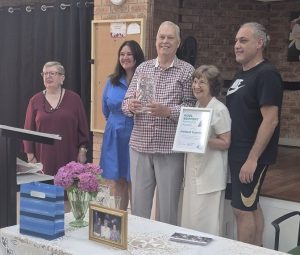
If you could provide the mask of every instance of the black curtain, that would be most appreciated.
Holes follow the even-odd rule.
[[[73,0],[67,1],[48,1],[47,4],[35,4],[0,8],[0,33],[1,37],[0,42],[0,87],[1,91],[0,96],[0,124],[23,128],[26,110],[30,97],[44,88],[42,77],[40,75],[44,63],[53,60],[61,62],[66,70],[66,78],[63,86],[78,93],[81,97],[87,113],[88,118],[90,121],[90,78],[91,26],[91,21],[93,17],[93,1]],[[11,180],[11,183],[3,182],[0,183],[1,191],[6,191],[0,193],[0,207],[7,206],[6,202],[7,198],[4,199],[5,193],[9,191],[15,180]],[[0,227],[5,226],[4,218],[9,217],[0,211]],[[4,152],[3,146],[0,146],[0,162],[4,162]],[[21,148],[20,140],[16,148],[18,154]],[[0,174],[7,170],[0,166]],[[91,161],[91,149],[88,156]],[[12,218],[16,214],[12,212]]]

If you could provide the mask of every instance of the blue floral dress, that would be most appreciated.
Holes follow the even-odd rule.
[[[123,99],[128,88],[128,85],[125,77],[121,77],[118,85],[113,85],[110,79],[107,80],[103,94],[102,103],[102,110],[107,122],[104,133],[100,161],[100,166],[103,171],[102,176],[107,179],[116,180],[123,178],[130,182],[129,148],[129,141],[133,126],[133,118],[124,115],[121,108]]]

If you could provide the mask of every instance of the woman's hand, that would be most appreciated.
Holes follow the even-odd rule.
[[[87,149],[83,147],[80,147],[78,153],[77,160],[78,162],[83,164],[86,163],[87,159],[86,154],[87,153]]]
[[[28,163],[37,163],[37,160],[34,154],[32,153],[27,153],[27,159]]]

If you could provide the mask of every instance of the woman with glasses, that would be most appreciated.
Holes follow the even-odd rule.
[[[58,62],[53,61],[45,64],[43,68],[42,75],[45,88],[44,90],[36,94],[30,99],[27,109],[24,128],[27,129],[46,133],[59,134],[63,139],[55,141],[53,145],[31,142],[33,141],[24,141],[24,151],[27,155],[28,162],[32,163],[41,162],[43,165],[43,173],[54,176],[59,168],[71,161],[77,161],[82,163],[86,163],[86,156],[89,133],[88,123],[84,107],[79,95],[69,90],[63,88],[63,83],[65,79],[65,68]]]
[[[185,171],[185,179],[183,197],[182,216],[181,226],[216,235],[221,235],[223,219],[224,192],[226,187],[227,171],[227,151],[230,145],[231,131],[231,119],[228,111],[225,105],[216,98],[219,94],[222,86],[222,81],[219,70],[214,65],[202,65],[195,70],[192,76],[192,88],[194,96],[197,98],[196,107],[213,109],[207,146],[206,150],[204,154],[188,152],[186,156]]]

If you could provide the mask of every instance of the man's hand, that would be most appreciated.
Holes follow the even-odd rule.
[[[242,183],[251,183],[253,180],[253,176],[255,171],[257,167],[257,162],[252,160],[247,159],[241,169],[239,174],[239,178]]]
[[[261,113],[263,117],[263,121],[260,125],[254,144],[252,147],[248,156],[248,158],[242,167],[239,176],[241,183],[248,183],[252,182],[254,173],[257,166],[257,161],[265,149],[269,142],[279,121],[278,118],[278,112],[279,110],[277,106],[261,106]]]
[[[131,98],[133,99],[129,99],[128,104],[128,110],[134,114],[141,111],[142,110],[142,106],[140,100],[139,100],[135,98]]]
[[[171,113],[171,112],[170,108],[166,106],[159,103],[152,103],[147,105],[147,111],[151,112],[150,113],[150,115],[157,117],[166,117],[164,118],[170,117]]]

